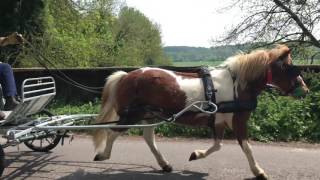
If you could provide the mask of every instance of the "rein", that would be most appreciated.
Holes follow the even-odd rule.
[[[60,70],[47,58],[37,49],[32,45],[29,41],[22,37],[24,42],[30,46],[31,48],[38,56],[35,56],[38,58],[35,58],[39,64],[45,68],[50,74],[57,77],[68,84],[69,84],[76,87],[86,91],[89,92],[97,94],[101,94],[101,90],[104,88],[102,87],[92,87],[84,85],[75,81],[68,76]],[[54,67],[55,71],[56,69],[58,73],[53,73],[45,64],[45,62],[49,63],[50,65]],[[100,91],[98,91],[99,89]]]

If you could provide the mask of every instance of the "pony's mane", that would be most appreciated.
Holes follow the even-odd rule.
[[[250,53],[244,54],[246,53],[240,53],[227,59],[223,64],[230,68],[231,71],[240,85],[241,88],[244,89],[249,81],[250,82],[251,82],[260,78],[264,77],[266,73],[270,63],[277,60],[278,59],[285,54],[290,52],[290,49],[285,45],[278,45],[274,48],[269,50],[262,49],[258,50],[255,50]]]

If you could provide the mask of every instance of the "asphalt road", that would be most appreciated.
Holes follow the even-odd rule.
[[[142,138],[133,137],[120,137],[114,145],[113,152],[111,159],[101,162],[96,162],[92,161],[94,156],[92,143],[88,137],[77,137],[69,144],[66,142],[64,146],[59,145],[49,153],[42,153],[29,151],[23,144],[18,147],[10,147],[5,149],[7,167],[4,172],[2,179],[28,179],[32,180],[43,179],[78,180],[96,180],[100,179],[117,180],[161,180],[165,179],[172,180],[191,180],[224,179],[228,180],[249,179],[254,179],[246,159],[239,146],[233,141],[229,141],[225,142],[221,150],[211,155],[205,159],[189,162],[188,159],[192,150],[206,148],[211,145],[211,140],[173,139],[162,139],[158,140],[158,146],[165,156],[171,163],[174,169],[173,173],[162,173],[153,156]],[[320,149],[319,145],[309,147],[299,144],[269,144],[253,143],[253,152],[258,162],[268,175],[270,179],[311,180],[320,180]]]

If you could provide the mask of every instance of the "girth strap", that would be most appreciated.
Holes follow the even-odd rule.
[[[205,97],[206,101],[212,102],[212,103],[216,104],[216,98],[215,94],[217,91],[214,87],[211,75],[209,69],[206,67],[201,67],[199,73],[199,74],[202,79],[205,93]],[[208,126],[213,128],[213,132],[214,137],[216,137],[215,128],[215,115],[210,115],[212,119],[212,121],[208,121]],[[215,107],[209,105],[208,109],[209,111],[213,111]]]
[[[255,109],[256,109],[257,105],[257,99],[250,101],[241,101],[235,100],[237,101],[222,102],[218,104],[219,109],[218,112],[223,113],[232,113],[236,112],[251,111]]]
[[[206,67],[201,67],[199,73],[199,74],[202,79],[205,93],[205,97],[206,101],[213,102],[215,105],[216,101],[215,92],[217,91],[214,87],[212,80],[212,78],[209,69]]]

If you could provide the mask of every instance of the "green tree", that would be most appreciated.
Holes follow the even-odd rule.
[[[143,14],[139,11],[133,8],[127,7],[123,7],[120,12],[117,22],[115,26],[115,50],[115,65],[162,65],[170,63],[167,57],[165,57],[162,47],[161,38],[161,34],[158,25],[153,23]]]
[[[26,34],[42,33],[44,29],[43,18],[44,12],[44,8],[47,2],[43,0],[1,0],[0,3],[0,34],[8,34],[17,31],[21,33]]]
[[[0,36],[4,36],[9,34],[13,32],[17,32],[21,33],[31,41],[30,37],[33,35],[41,36],[45,30],[44,17],[44,9],[47,1],[41,0],[0,0]],[[2,62],[6,62],[14,66],[19,66],[20,62],[16,58],[20,51],[20,47],[16,46],[8,46],[0,49],[0,57]]]
[[[108,46],[112,46],[113,41],[112,36],[112,23],[115,18],[111,8],[106,8],[114,0],[102,0],[90,1],[89,4],[77,4],[70,0],[50,0],[46,9],[46,21],[47,27],[43,36],[35,37],[41,40],[41,43],[36,44],[38,49],[40,49],[43,54],[51,59],[57,67],[77,67],[100,66],[106,65],[109,58],[108,50]],[[24,66],[34,66],[36,62],[28,60],[24,62]],[[25,59],[32,59],[33,54],[30,50],[26,55],[31,57]]]
[[[46,65],[48,67],[77,67],[118,66],[129,65],[134,66],[153,65],[170,64],[169,60],[165,56],[162,47],[159,27],[153,23],[139,11],[132,8],[124,7],[118,14],[121,4],[119,0],[83,0],[79,1],[69,0],[48,0],[41,4],[36,12],[30,15],[34,20],[35,26],[24,26],[28,31],[33,32],[28,34],[28,39],[32,44],[32,46],[26,46],[18,58],[19,62],[19,67],[30,67]],[[44,56],[41,63],[37,62],[39,52]],[[22,20],[19,24],[28,24],[27,21]],[[31,0],[34,3],[41,0]],[[38,52],[35,53],[34,46]]]

